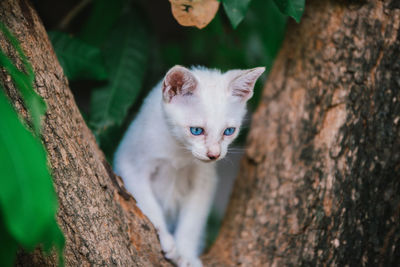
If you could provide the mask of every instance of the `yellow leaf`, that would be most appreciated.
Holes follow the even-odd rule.
[[[169,0],[171,3],[172,14],[181,26],[195,26],[200,29],[204,28],[214,17],[219,7],[219,2],[216,0]]]

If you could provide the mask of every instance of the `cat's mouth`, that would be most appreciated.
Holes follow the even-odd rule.
[[[203,162],[208,163],[216,161],[216,159],[202,159],[198,158],[199,160]]]
[[[215,159],[211,159],[207,157],[201,157],[195,156],[195,158],[205,163],[209,163],[219,161],[217,160],[221,159],[220,157]]]

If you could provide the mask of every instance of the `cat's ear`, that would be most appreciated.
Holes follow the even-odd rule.
[[[231,81],[229,85],[229,89],[232,95],[233,96],[240,99],[240,100],[245,102],[252,97],[253,93],[254,86],[257,80],[260,76],[265,70],[265,67],[258,67],[253,69],[241,70],[234,70],[227,73],[230,77]]]
[[[197,80],[191,72],[187,68],[177,65],[168,71],[162,83],[162,87],[163,97],[164,101],[169,102],[176,96],[183,96],[192,94],[196,88],[198,83]]]

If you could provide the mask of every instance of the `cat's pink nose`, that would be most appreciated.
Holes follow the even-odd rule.
[[[220,154],[221,153],[215,153],[209,152],[208,151],[207,156],[210,160],[214,160],[219,158]]]

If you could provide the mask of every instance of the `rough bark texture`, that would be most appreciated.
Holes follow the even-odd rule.
[[[264,90],[262,103],[254,115],[246,152],[221,232],[214,246],[204,259],[211,266],[400,266],[400,70],[400,4],[399,0],[385,1],[326,1],[315,0],[306,2],[306,12],[300,25],[291,23],[282,49],[277,59]]]
[[[59,64],[43,27],[36,13],[28,2],[24,0],[14,1],[0,1],[0,20],[16,35],[29,59],[36,74],[35,86],[40,95],[44,97],[48,108],[43,124],[42,138],[48,152],[49,160],[59,201],[58,221],[66,237],[65,262],[66,266],[150,266],[170,265],[163,257],[153,226],[136,206],[132,197],[127,194],[120,181],[113,173],[82,118],[69,89],[67,81]],[[50,266],[57,265],[57,258],[53,256],[45,256],[38,250],[33,253],[19,255],[18,264],[26,266]],[[27,114],[19,95],[8,75],[2,70],[0,74],[0,81],[6,89],[15,106],[23,116]],[[13,48],[0,33],[0,45],[19,65],[20,63]]]

